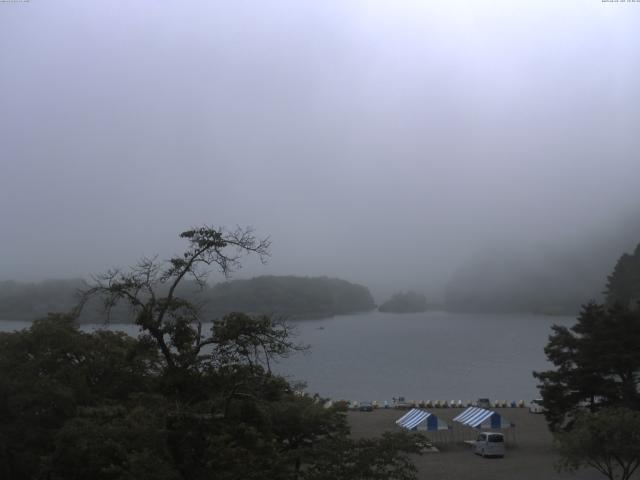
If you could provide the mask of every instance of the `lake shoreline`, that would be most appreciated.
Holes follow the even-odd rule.
[[[424,314],[439,313],[443,314],[460,315],[497,316],[501,317],[512,316],[529,316],[537,318],[560,318],[573,317],[573,314],[532,312],[474,312],[459,310],[435,309],[429,309],[425,311],[417,312],[401,312],[381,311],[375,309],[349,312],[343,312],[328,314],[311,314],[291,315],[272,313],[260,313],[242,312],[251,315],[266,315],[294,322],[299,322],[331,319],[356,315],[373,315],[378,314],[392,316],[412,316]],[[135,322],[131,321],[126,322],[118,320],[111,320],[102,322],[80,322],[80,325],[135,325]],[[15,322],[32,323],[37,320],[46,317],[38,316],[39,317],[19,318],[0,318],[0,323]],[[207,320],[202,323],[212,323],[214,320]],[[220,315],[214,318],[217,319],[222,317]],[[64,314],[66,312],[55,312]]]

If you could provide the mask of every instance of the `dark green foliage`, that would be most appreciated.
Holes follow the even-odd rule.
[[[150,391],[153,382],[148,373],[159,371],[157,352],[154,345],[135,340],[121,333],[103,332],[88,334],[80,332],[68,316],[53,315],[46,319],[35,322],[30,329],[22,332],[0,334],[0,448],[5,468],[14,475],[6,478],[32,478],[41,467],[40,458],[50,453],[57,432],[84,407],[101,403],[120,403],[133,393]]]
[[[266,368],[267,373],[271,374],[271,359],[277,357],[284,358],[292,351],[302,348],[295,345],[290,341],[291,333],[290,329],[286,322],[274,320],[268,316],[262,315],[253,317],[243,313],[231,313],[214,322],[213,326],[214,350],[213,357],[225,364],[248,365],[251,370],[258,368]]]
[[[173,463],[167,447],[167,433],[165,425],[165,414],[167,407],[161,403],[153,408],[141,405],[128,407],[120,406],[105,406],[82,409],[57,432],[54,441],[55,448],[45,469],[49,471],[52,478],[59,479],[85,478],[100,479],[121,479],[176,480],[181,478]]]
[[[7,472],[3,478],[102,479],[137,479],[257,478],[271,472],[266,478],[289,478],[315,440],[331,435],[343,435],[347,432],[344,415],[335,409],[324,409],[320,400],[296,395],[284,379],[271,375],[262,366],[265,357],[288,352],[284,330],[262,318],[253,319],[238,314],[217,324],[212,339],[212,352],[208,359],[182,368],[180,374],[167,366],[157,348],[148,338],[134,339],[122,334],[102,331],[89,334],[81,332],[69,317],[54,316],[38,321],[27,331],[0,334],[0,472]],[[257,353],[253,347],[258,345],[265,350]]]
[[[619,304],[626,307],[635,308],[640,300],[640,243],[631,255],[625,253],[620,257],[615,266],[613,271],[607,278],[607,284],[605,293],[607,304],[612,305]]]
[[[404,293],[399,293],[394,295],[379,307],[379,311],[383,312],[406,313],[425,312],[428,307],[427,301],[425,296],[412,291]]]
[[[149,338],[135,339],[111,332],[81,333],[68,317],[53,316],[35,323],[28,331],[0,334],[0,474],[12,479],[48,478],[54,480],[83,479],[263,479],[320,478],[329,465],[344,472],[338,478],[384,478],[413,478],[413,467],[402,452],[413,451],[410,443],[394,439],[350,441],[343,409],[324,407],[321,399],[297,395],[283,378],[271,374],[263,366],[264,356],[285,353],[283,331],[276,322],[266,326],[264,318],[225,319],[213,333],[209,359],[184,369],[181,376],[168,367]],[[260,345],[265,350],[256,353],[252,347]]]
[[[624,408],[606,408],[595,413],[583,412],[577,419],[571,431],[555,434],[561,457],[559,468],[563,470],[574,471],[587,466],[594,468],[611,480],[628,480],[640,464],[640,412]]]
[[[548,422],[552,430],[567,429],[585,408],[595,411],[605,406],[624,406],[630,408],[640,408],[639,376],[640,362],[640,311],[617,306],[610,308],[593,303],[584,306],[576,324],[570,328],[554,326],[545,353],[556,369],[542,372],[534,372],[534,376],[540,380],[540,388]]]
[[[420,453],[420,445],[427,442],[426,436],[403,433],[392,434],[386,432],[381,439],[364,439],[354,440],[343,436],[337,441],[329,441],[321,442],[316,448],[315,453],[319,459],[303,475],[304,480],[410,480],[415,478],[416,469],[407,454],[414,453]]]

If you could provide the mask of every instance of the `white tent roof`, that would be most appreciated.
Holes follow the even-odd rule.
[[[396,421],[396,424],[408,430],[424,430],[429,431],[444,430],[448,429],[448,424],[429,412],[418,409],[412,409]]]
[[[514,425],[505,420],[501,415],[496,412],[477,407],[469,407],[452,420],[473,428],[494,429],[499,429],[508,428]]]

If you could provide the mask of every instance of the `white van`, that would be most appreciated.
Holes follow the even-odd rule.
[[[505,453],[505,443],[503,434],[491,432],[483,432],[478,435],[476,442],[475,440],[472,450],[475,454],[479,454],[483,457],[493,456],[504,457]]]
[[[541,414],[539,413],[544,413],[545,410],[543,404],[543,400],[540,398],[531,401],[529,408],[529,412],[532,413]]]

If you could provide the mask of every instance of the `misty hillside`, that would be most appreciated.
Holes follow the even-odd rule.
[[[514,247],[487,252],[471,259],[453,275],[445,290],[446,309],[453,311],[480,312],[526,312],[546,314],[576,314],[582,305],[590,300],[602,301],[607,277],[612,272],[617,261],[625,252],[632,252],[640,240],[640,221],[635,220],[607,233],[582,239],[582,243],[562,248],[518,249]]]
[[[338,279],[322,277],[263,276],[247,280],[236,280],[220,283],[200,290],[194,282],[187,282],[180,288],[179,295],[203,306],[202,317],[209,320],[234,311],[258,314],[271,314],[292,317],[323,317],[371,310],[376,306],[367,287]],[[89,287],[83,279],[66,280],[50,280],[38,283],[19,283],[11,281],[0,282],[0,320],[31,320],[45,316],[50,312],[66,312],[74,308],[78,300],[78,291]],[[101,310],[99,302],[93,301],[86,306],[80,318],[83,323],[99,323],[106,320],[106,316]],[[125,303],[112,311],[111,322],[131,322]]]
[[[411,291],[394,294],[390,299],[389,299],[381,304],[378,309],[381,312],[404,313],[412,313],[423,312],[428,309],[428,304],[425,295]]]
[[[58,280],[48,280],[36,283],[20,283],[12,281],[0,281],[0,320],[31,320],[45,316],[50,312],[67,312],[78,302],[77,291],[89,287],[83,279]]]

